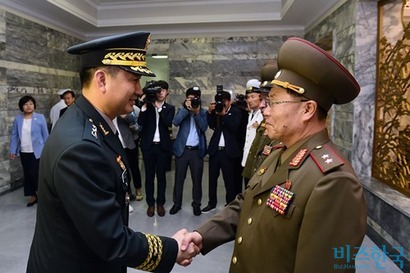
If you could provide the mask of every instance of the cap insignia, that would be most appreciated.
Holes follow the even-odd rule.
[[[271,84],[275,84],[282,87],[286,89],[289,89],[299,94],[303,94],[305,91],[305,89],[301,87],[294,85],[288,82],[285,82],[277,80],[272,80]]]
[[[291,161],[289,164],[289,165],[294,167],[298,166],[305,155],[307,153],[308,149],[301,149]]]
[[[133,67],[136,66],[146,66],[145,55],[145,54],[138,52],[137,53],[133,52],[110,52],[105,55],[103,61],[102,59],[102,63],[105,65],[110,65],[129,66]]]

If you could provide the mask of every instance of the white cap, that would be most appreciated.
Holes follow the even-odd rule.
[[[248,89],[250,87],[259,88],[261,83],[259,80],[255,79],[253,79],[249,80],[246,84],[246,89]]]
[[[64,89],[61,89],[56,93],[61,96],[62,95],[67,91],[68,91],[72,90],[68,88]]]

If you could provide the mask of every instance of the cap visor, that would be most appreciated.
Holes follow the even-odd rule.
[[[137,74],[143,76],[151,77],[155,77],[155,75],[151,70],[146,67],[138,67],[140,66],[135,67],[123,66],[119,66],[123,69],[131,73]]]

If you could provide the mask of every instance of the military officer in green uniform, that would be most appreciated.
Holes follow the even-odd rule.
[[[185,265],[189,264],[196,250],[191,243],[189,251],[181,252],[178,248],[186,230],[179,231],[171,238],[133,231],[128,226],[128,207],[129,201],[128,190],[130,178],[127,160],[112,120],[119,115],[131,112],[136,98],[142,94],[140,82],[141,76],[155,76],[146,65],[145,58],[150,34],[137,32],[102,38],[70,47],[67,52],[82,56],[82,69],[80,73],[82,94],[59,120],[44,148],[40,165],[37,218],[34,236],[30,252],[27,268],[27,273],[63,273],[86,272],[113,273],[126,272],[127,267],[156,272],[170,272],[176,262]]]
[[[264,118],[257,128],[255,137],[250,148],[248,156],[243,170],[242,175],[245,179],[245,181],[249,181],[255,173],[261,164],[273,150],[274,146],[279,141],[270,139],[268,135],[265,132],[265,120]],[[262,67],[261,72],[260,99],[261,98],[260,108],[262,112],[266,107],[266,97],[268,96],[270,89],[270,83],[273,79],[275,75],[278,70],[276,63],[269,61]]]
[[[301,38],[289,38],[280,49],[278,55],[278,72],[273,80],[267,107],[264,111],[268,136],[281,142],[262,164],[250,181],[246,190],[220,212],[208,220],[193,232],[186,236],[182,246],[193,241],[200,247],[203,255],[227,241],[235,240],[230,269],[232,273],[266,272],[273,273],[308,273],[355,272],[354,259],[340,259],[340,248],[348,248],[352,251],[349,257],[354,257],[363,240],[366,230],[367,208],[361,184],[350,163],[331,141],[326,130],[326,115],[332,104],[342,104],[350,102],[359,94],[360,88],[353,76],[335,59],[317,46]]]

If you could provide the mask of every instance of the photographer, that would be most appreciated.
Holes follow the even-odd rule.
[[[209,126],[214,132],[211,138],[208,150],[209,156],[209,200],[208,205],[201,211],[204,213],[215,210],[217,202],[217,182],[221,169],[226,190],[226,204],[230,203],[235,197],[235,177],[233,174],[235,171],[235,163],[241,155],[241,148],[238,143],[237,132],[240,126],[241,120],[241,113],[239,109],[235,107],[231,107],[231,97],[229,92],[223,90],[222,86],[218,86],[215,98],[215,103],[211,103],[209,107],[207,117]]]
[[[188,165],[190,167],[191,177],[193,184],[192,194],[193,199],[192,203],[193,213],[196,217],[201,214],[202,185],[203,165],[203,159],[206,154],[206,141],[205,132],[208,126],[207,119],[207,111],[201,107],[201,92],[199,87],[192,87],[186,90],[186,99],[174,118],[173,124],[180,127],[173,147],[173,151],[175,155],[175,181],[173,193],[173,198],[174,204],[170,211],[171,215],[176,214],[181,208],[184,183],[186,177]]]
[[[155,210],[155,203],[157,206],[157,212],[160,217],[165,216],[165,210],[164,206],[165,202],[166,178],[166,170],[168,162],[168,156],[164,156],[170,154],[171,141],[169,133],[169,127],[172,127],[172,122],[175,112],[175,107],[165,102],[168,92],[168,82],[160,80],[155,82],[150,82],[144,87],[143,91],[145,95],[144,102],[138,118],[138,123],[142,128],[140,133],[141,141],[141,149],[143,156],[146,178],[145,184],[146,196],[146,200],[148,205],[147,214],[150,217],[154,216]],[[157,200],[154,196],[154,188],[155,174],[157,177]]]

